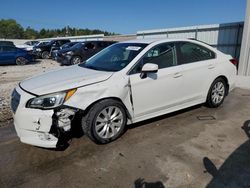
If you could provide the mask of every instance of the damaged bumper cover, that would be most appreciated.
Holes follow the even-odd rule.
[[[17,106],[18,105],[14,111],[13,118],[14,116],[14,123],[17,134],[19,137],[21,142],[32,145],[47,148],[54,148],[61,147],[65,142],[65,136],[71,129],[71,125],[75,115],[79,110],[70,107],[64,106],[55,109],[47,110],[34,109],[26,108],[26,103],[30,98],[34,97],[34,96],[24,91],[19,87],[17,87],[15,92],[17,92],[21,97],[18,102],[18,98],[12,101],[17,101]]]

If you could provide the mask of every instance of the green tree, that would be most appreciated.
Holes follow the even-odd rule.
[[[24,37],[24,31],[23,27],[19,24],[13,19],[1,19],[0,22],[0,38],[13,39],[20,39]]]
[[[44,28],[39,31],[36,30],[30,27],[30,26],[25,29],[13,19],[1,19],[0,22],[0,38],[13,39],[24,39],[22,38],[29,39],[45,38],[58,37],[68,36],[85,35],[99,34],[110,35],[115,35],[115,33],[104,31],[97,29],[92,30],[87,28],[83,29],[80,29],[72,27],[67,26],[63,28],[59,29],[44,29]]]
[[[38,32],[29,26],[29,28],[28,26],[24,32],[24,38],[27,39],[34,39],[38,38]]]

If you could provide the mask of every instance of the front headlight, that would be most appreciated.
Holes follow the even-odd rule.
[[[34,49],[39,52],[42,50],[39,48]]]
[[[67,91],[61,92],[45,95],[30,99],[27,103],[26,107],[29,108],[47,109],[50,109],[55,108],[62,105],[65,102],[75,93],[77,89],[72,89]]]

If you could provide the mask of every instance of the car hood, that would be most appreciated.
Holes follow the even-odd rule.
[[[25,80],[20,83],[20,86],[25,90],[31,93],[38,95],[42,95],[66,90],[96,83],[104,81],[108,79],[112,76],[113,72],[109,72],[99,71],[94,70],[81,67],[77,66],[79,65],[75,65],[66,68],[62,68],[57,70],[52,71],[42,74],[36,76]]]

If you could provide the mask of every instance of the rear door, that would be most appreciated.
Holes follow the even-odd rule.
[[[206,88],[208,88],[207,84],[207,80],[213,75],[214,68],[216,67],[215,53],[208,49],[200,45],[194,43],[188,42],[179,42],[176,44],[177,48],[177,62],[180,68],[181,72],[180,72],[183,77],[183,90],[182,101],[187,103],[193,101],[203,99]]]
[[[10,64],[15,63],[16,55],[16,48],[11,46],[2,46],[1,49],[2,51],[1,52],[0,59],[3,64]]]

